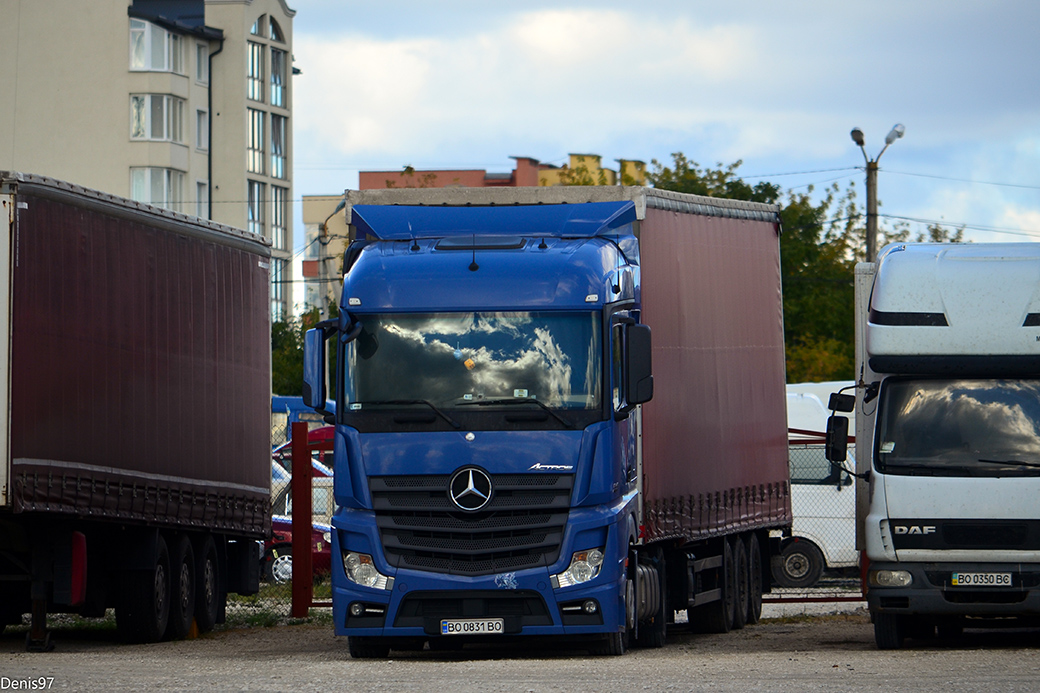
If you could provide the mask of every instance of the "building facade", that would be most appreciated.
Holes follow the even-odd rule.
[[[292,11],[284,0],[3,0],[0,4],[0,108],[0,169],[40,174],[262,234],[273,243],[271,297],[273,318],[285,316],[291,304],[292,194]]]

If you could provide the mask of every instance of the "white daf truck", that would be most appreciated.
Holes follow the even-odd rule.
[[[877,262],[857,266],[857,353],[859,382],[856,389],[858,520],[859,543],[869,560],[867,597],[879,649],[897,649],[908,638],[958,635],[965,627],[1025,622],[1040,617],[1040,243],[1006,244],[894,244],[884,249]],[[831,460],[843,459],[842,419],[832,416],[828,444]],[[841,408],[839,398],[831,398],[831,408]]]

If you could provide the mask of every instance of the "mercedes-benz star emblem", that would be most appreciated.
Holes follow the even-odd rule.
[[[481,509],[490,501],[492,493],[492,484],[489,476],[483,471],[477,468],[465,468],[455,473],[451,480],[449,488],[449,495],[454,504],[464,511],[476,511]]]

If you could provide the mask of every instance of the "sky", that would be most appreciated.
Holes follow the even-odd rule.
[[[509,173],[515,155],[563,165],[569,153],[599,153],[608,168],[619,158],[668,163],[676,151],[706,167],[743,161],[738,172],[752,183],[765,179],[795,192],[855,184],[864,202],[864,155],[848,135],[853,126],[865,132],[867,156],[876,158],[892,125],[905,124],[905,137],[892,144],[879,160],[878,189],[883,227],[901,217],[914,235],[931,222],[965,228],[965,238],[975,241],[1040,241],[1040,2],[1033,0],[877,0],[861,3],[797,0],[702,2],[698,0],[660,0],[654,3],[568,0],[511,2],[456,0],[287,0],[297,13],[293,21],[294,83],[294,197],[356,189],[360,170],[469,168]],[[302,221],[294,237],[302,244]]]

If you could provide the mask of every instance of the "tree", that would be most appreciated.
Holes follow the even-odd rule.
[[[302,396],[303,353],[304,337],[307,330],[317,325],[320,320],[319,309],[315,307],[295,318],[274,322],[271,329],[272,339],[272,394]],[[329,348],[329,372],[334,373],[336,358],[335,348]],[[332,300],[329,307],[329,313],[332,318],[337,318],[339,314],[338,306]]]
[[[812,381],[853,378],[854,364],[854,265],[856,261],[854,223],[840,229],[828,221],[838,190],[833,186],[819,204],[812,203],[811,189],[804,193],[788,192],[786,202],[782,202],[780,186],[766,181],[751,185],[737,175],[741,160],[727,166],[720,163],[715,169],[702,168],[681,153],[675,153],[669,166],[654,160],[648,179],[655,187],[682,192],[780,205],[782,235],[780,241],[787,378],[789,382]],[[840,199],[844,206],[854,208],[854,191]]]

